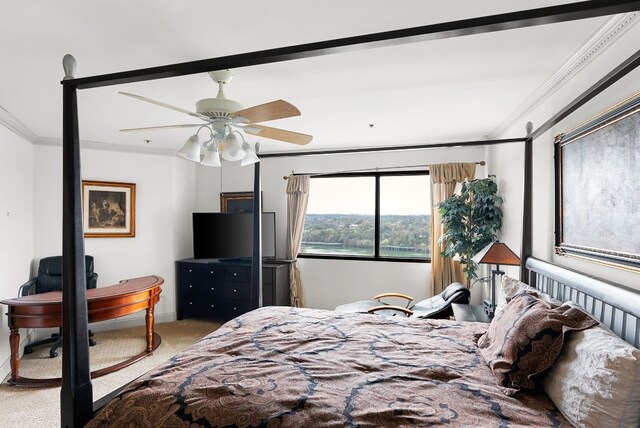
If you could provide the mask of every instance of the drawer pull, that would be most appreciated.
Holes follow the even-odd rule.
[[[216,289],[213,287],[211,287],[211,290],[213,291]]]
[[[238,291],[235,289],[232,291],[235,293]]]
[[[189,288],[192,288],[194,286],[190,285],[189,284]]]
[[[233,311],[237,310],[237,307],[232,308],[235,310]]]
[[[213,270],[209,272],[212,274],[215,272]]]
[[[211,308],[214,308],[214,304],[213,305],[212,303]]]
[[[192,269],[189,269],[190,274],[192,271]]]
[[[233,276],[237,276],[237,273],[235,272],[234,271]]]
[[[191,305],[194,303],[190,302],[188,303]]]

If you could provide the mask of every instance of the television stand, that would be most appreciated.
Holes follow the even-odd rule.
[[[188,259],[176,261],[177,282],[176,280],[177,319],[190,318],[204,318],[228,320],[250,310],[251,285],[251,258],[230,258],[226,259]],[[262,272],[262,294],[263,306],[289,306],[289,263],[276,261],[271,263],[264,262]]]

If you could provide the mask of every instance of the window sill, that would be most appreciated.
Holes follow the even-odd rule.
[[[429,263],[432,261],[429,259],[407,258],[402,258],[380,257],[376,258],[372,256],[360,256],[338,255],[328,255],[301,253],[297,256],[300,260],[301,258],[308,259],[335,260],[363,261],[386,262],[411,263]]]

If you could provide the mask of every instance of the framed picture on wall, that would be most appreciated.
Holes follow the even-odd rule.
[[[236,213],[253,213],[254,193],[252,192],[224,192],[220,194],[220,200],[221,212]]]
[[[573,130],[557,136],[555,143],[556,192],[555,227],[555,249],[557,254],[576,257],[633,271],[640,271],[640,180],[640,93],[614,106]]]
[[[82,180],[83,206],[83,216],[84,236],[88,238],[102,238],[135,237],[135,203],[136,185],[132,183],[109,182],[99,181],[88,181]]]

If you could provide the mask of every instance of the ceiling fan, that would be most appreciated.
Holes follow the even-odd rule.
[[[282,99],[255,106],[245,108],[239,102],[226,98],[223,87],[233,79],[233,72],[229,70],[209,71],[210,77],[218,84],[219,90],[216,97],[201,99],[196,104],[196,112],[191,111],[138,95],[120,91],[120,94],[177,111],[202,120],[204,123],[170,125],[138,128],[126,128],[119,131],[129,132],[185,128],[198,128],[195,134],[191,136],[177,154],[186,159],[199,162],[201,147],[206,151],[201,163],[208,166],[220,166],[220,152],[225,160],[235,161],[242,160],[242,166],[260,161],[253,148],[246,142],[240,130],[248,134],[300,145],[308,144],[314,138],[310,135],[266,126],[259,123],[266,121],[298,116],[302,113],[294,106]],[[206,128],[210,134],[207,140],[200,141],[199,132]],[[243,141],[241,145],[237,135]]]

